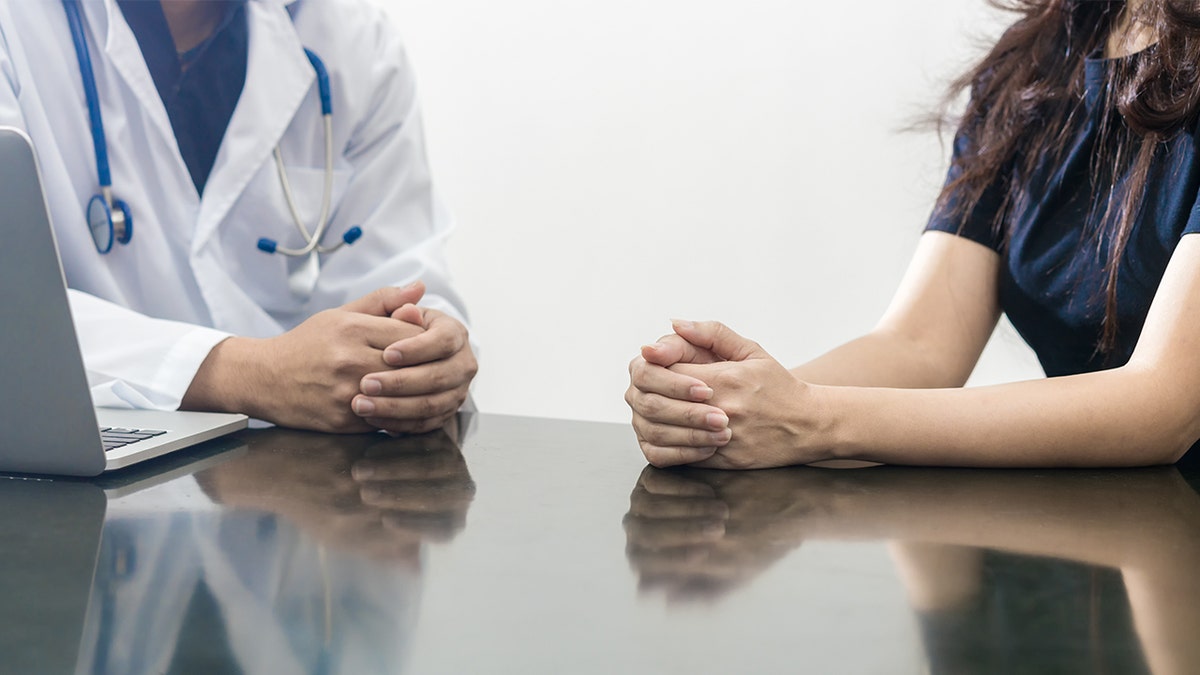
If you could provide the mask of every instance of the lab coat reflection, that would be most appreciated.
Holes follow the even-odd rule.
[[[186,672],[298,673],[399,673],[416,619],[420,589],[419,565],[375,560],[318,545],[298,529],[274,515],[234,512],[203,514],[176,513],[106,523],[79,662],[79,672],[119,674]]]
[[[411,69],[399,40],[380,10],[365,0],[246,0],[250,41],[245,84],[202,197],[197,194],[136,39],[114,0],[80,0],[107,137],[115,196],[130,204],[135,224],[132,242],[103,256],[96,251],[83,214],[99,182],[81,79],[60,0],[0,2],[0,124],[24,129],[35,143],[93,396],[99,405],[175,409],[210,348],[230,334],[264,337],[280,334],[319,310],[337,306],[381,287],[422,279],[429,289],[423,304],[465,320],[461,301],[450,287],[442,247],[452,223],[433,191]],[[261,253],[255,246],[260,236],[276,239],[281,246],[296,247],[299,237],[284,198],[271,153],[280,147],[304,223],[315,224],[320,210],[324,177],[324,138],[313,69],[302,48],[319,53],[332,79],[335,171],[330,241],[357,224],[365,234],[355,245],[320,258],[320,274],[310,294],[290,291],[287,277],[301,260]]]
[[[382,434],[340,436],[275,429],[251,434],[245,454],[199,473],[196,479],[222,510],[109,509],[85,628],[79,670],[98,673],[193,672],[392,674],[401,670],[417,617],[425,541],[446,541],[463,529],[475,488],[457,444],[459,424],[451,424],[445,432],[395,439]]]

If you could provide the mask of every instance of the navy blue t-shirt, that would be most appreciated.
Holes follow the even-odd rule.
[[[171,123],[181,155],[188,169],[198,194],[202,194],[226,131],[244,86],[248,60],[248,27],[243,0],[219,0],[224,6],[224,16],[214,31],[204,42],[187,52],[178,54],[159,0],[117,0],[123,15],[134,34]]]
[[[1195,127],[1176,135],[1159,149],[1150,171],[1147,191],[1118,270],[1116,347],[1108,354],[1097,352],[1105,310],[1107,245],[1098,251],[1094,236],[1085,236],[1085,225],[1094,194],[1107,195],[1111,184],[1121,185],[1127,174],[1093,187],[1089,178],[1102,116],[1118,114],[1106,106],[1103,87],[1111,61],[1091,57],[1085,64],[1086,87],[1081,120],[1061,163],[1041,167],[1025,187],[1029,203],[1012,226],[1006,242],[993,231],[993,220],[1002,196],[998,185],[988,190],[965,219],[952,217],[952,206],[934,213],[926,229],[956,233],[990,247],[1003,255],[998,289],[1001,308],[1038,357],[1048,376],[1070,375],[1121,366],[1129,360],[1168,262],[1182,235],[1200,232],[1200,212],[1196,200],[1200,187],[1200,138]],[[961,135],[955,142],[956,155],[972,140]],[[957,169],[952,166],[949,181],[956,177]]]

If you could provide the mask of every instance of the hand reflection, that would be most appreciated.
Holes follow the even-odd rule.
[[[661,589],[670,601],[714,598],[748,581],[802,542],[802,524],[815,505],[796,490],[796,481],[815,470],[802,467],[753,472],[731,472],[687,468],[664,470],[648,467],[642,472],[630,498],[630,510],[625,519],[628,559],[639,574],[642,590]]]
[[[950,630],[931,640],[931,665],[956,672],[953,657],[991,664],[993,655],[1014,654],[1024,663],[1069,663],[1087,650],[1120,660],[1134,653],[1155,674],[1200,673],[1200,574],[1200,496],[1176,469],[1167,467],[1116,471],[998,471],[881,467],[847,471],[798,467],[789,469],[739,473],[700,470],[644,470],[632,494],[630,511],[625,519],[628,556],[644,587],[664,588],[671,599],[715,596],[753,578],[804,540],[887,540],[913,607],[937,630]],[[1114,579],[1120,603],[1096,600],[1108,578]],[[1090,632],[1103,623],[1105,633]]]
[[[395,438],[382,434],[345,436],[272,428],[249,436],[249,448],[244,456],[197,474],[197,480],[214,501],[234,508],[263,510],[282,516],[325,545],[375,558],[417,565],[423,540],[447,540],[462,530],[475,489],[464,459],[450,433],[440,431],[418,436]]]

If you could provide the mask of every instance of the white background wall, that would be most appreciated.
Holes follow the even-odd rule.
[[[1004,20],[978,0],[799,2],[791,0],[381,0],[399,25],[418,73],[436,179],[460,226],[450,248],[452,269],[472,311],[473,333],[483,348],[474,397],[486,412],[626,422],[627,364],[639,347],[667,331],[669,317],[719,319],[760,342],[785,364],[794,365],[870,328],[885,307],[929,212],[944,172],[945,152],[934,133],[904,133],[901,129],[936,106],[948,80],[979,54],[979,39],[996,33]],[[976,383],[1039,376],[1036,362],[1008,327],[998,332],[974,379]]]

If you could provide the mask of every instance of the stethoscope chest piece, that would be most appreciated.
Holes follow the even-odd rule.
[[[122,200],[110,200],[103,194],[96,194],[90,200],[87,209],[87,222],[98,253],[105,254],[111,251],[114,241],[123,245],[130,242],[133,232],[133,219],[128,205]]]

